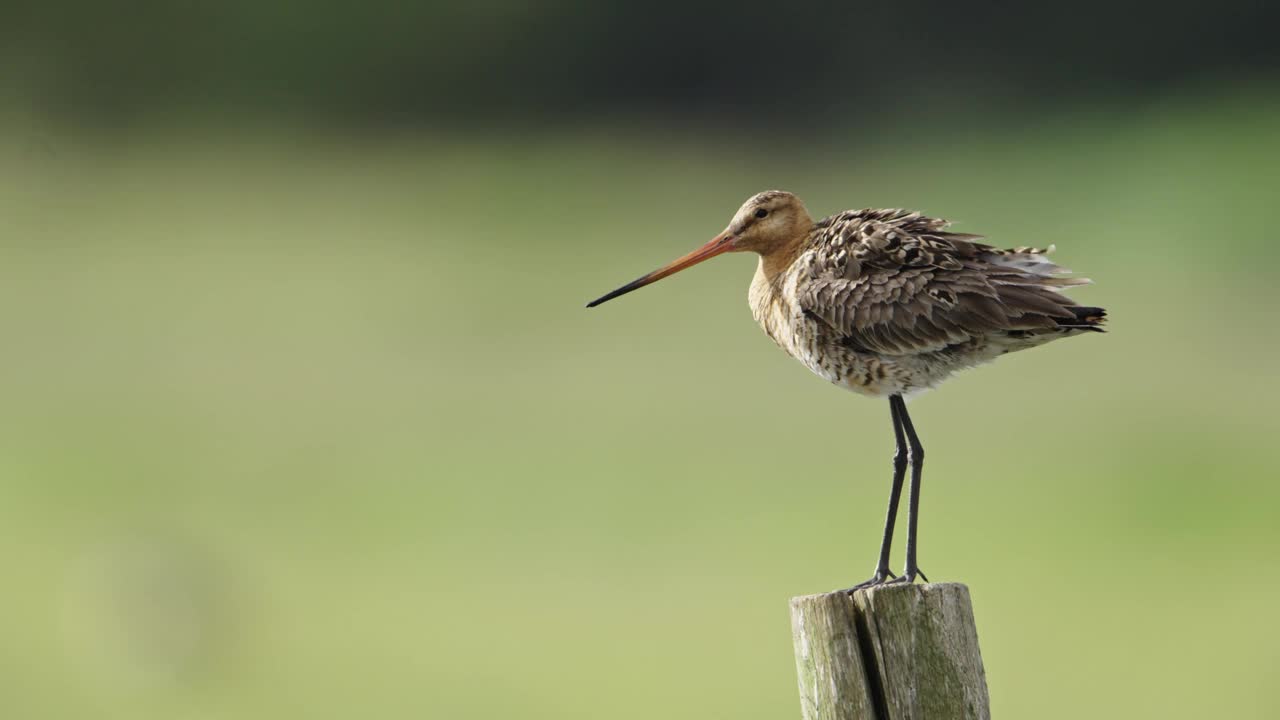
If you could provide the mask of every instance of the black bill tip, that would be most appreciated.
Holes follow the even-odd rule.
[[[650,276],[645,276],[606,294],[586,304],[586,308],[592,308],[617,297],[642,287],[650,282]]]

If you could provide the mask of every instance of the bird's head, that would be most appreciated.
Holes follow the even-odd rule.
[[[759,193],[748,199],[737,211],[723,234],[733,237],[733,251],[751,251],[763,255],[768,255],[803,238],[812,227],[813,222],[803,202],[794,194],[784,191],[773,190]]]
[[[814,225],[802,201],[792,193],[774,190],[758,193],[747,200],[734,215],[726,229],[700,248],[589,303],[586,307],[593,307],[616,297],[630,292],[711,258],[726,252],[751,251],[766,257],[796,247]]]

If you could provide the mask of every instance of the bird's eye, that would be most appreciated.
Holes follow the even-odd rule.
[[[767,209],[762,208],[757,210],[754,214],[756,218],[764,218],[768,216],[769,212]]]

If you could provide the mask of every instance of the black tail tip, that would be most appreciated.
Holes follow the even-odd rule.
[[[1092,330],[1098,332],[1105,332],[1101,325],[1105,324],[1107,316],[1106,310],[1100,307],[1082,306],[1074,306],[1067,309],[1073,313],[1073,318],[1059,320],[1060,327]]]
[[[1078,320],[1087,324],[1100,324],[1104,323],[1107,316],[1106,310],[1100,307],[1076,306],[1071,309]]]

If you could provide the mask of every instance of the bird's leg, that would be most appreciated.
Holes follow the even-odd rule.
[[[888,578],[895,577],[889,568],[890,552],[898,508],[908,460],[908,449],[897,404],[890,398],[890,405],[896,448],[893,458],[893,478],[880,551],[873,577],[848,589],[849,592],[884,583]]]
[[[917,562],[917,546],[920,491],[924,451],[905,406],[905,402],[900,395],[890,397],[890,402],[895,404],[897,415],[905,432],[909,450],[909,458],[912,472],[909,493],[908,518],[908,530],[906,544],[906,560],[903,574],[893,582],[912,583],[917,575],[926,581],[927,577],[919,569]]]

